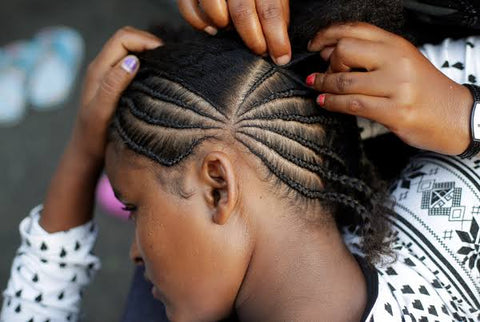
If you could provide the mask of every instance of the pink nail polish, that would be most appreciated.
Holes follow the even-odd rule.
[[[317,99],[317,104],[321,106],[324,106],[325,105],[325,101],[326,95],[324,94],[322,94],[318,96]]]
[[[314,73],[312,74],[311,74],[306,78],[306,82],[307,86],[311,86],[310,87],[314,85],[316,77],[316,74]]]

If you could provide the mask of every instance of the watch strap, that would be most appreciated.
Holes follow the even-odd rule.
[[[469,159],[477,155],[480,151],[480,87],[470,84],[464,84],[464,86],[468,88],[471,93],[473,97],[473,104],[471,113],[470,118],[470,134],[471,140],[469,145],[467,149],[463,153],[457,156],[463,159],[467,158]]]

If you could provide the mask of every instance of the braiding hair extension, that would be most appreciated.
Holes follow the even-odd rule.
[[[297,203],[316,201],[335,219],[339,228],[355,226],[363,238],[361,247],[367,259],[373,264],[381,255],[389,252],[387,235],[390,229],[384,216],[391,210],[384,206],[384,195],[371,172],[367,169],[360,142],[359,130],[353,117],[329,112],[315,106],[315,93],[300,81],[309,72],[325,68],[318,58],[310,55],[299,63],[285,68],[276,67],[269,59],[256,56],[245,49],[236,35],[227,32],[216,37],[197,35],[182,42],[174,41],[163,47],[140,54],[141,66],[135,79],[122,96],[111,126],[110,139],[166,167],[176,166],[193,154],[204,141],[233,139],[247,149],[265,168],[265,173],[273,178],[272,185],[281,185],[287,193]],[[385,21],[392,19],[381,10],[382,17],[376,16],[369,6],[364,20]],[[348,19],[349,5],[357,1],[342,0],[345,11],[340,17]],[[333,1],[323,6],[334,6]]]

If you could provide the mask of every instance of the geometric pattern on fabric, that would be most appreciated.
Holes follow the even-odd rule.
[[[378,265],[379,287],[378,298],[370,313],[369,319],[376,321],[480,321],[480,232],[478,223],[480,222],[480,169],[474,169],[475,160],[465,160],[455,157],[449,157],[428,153],[415,157],[393,185],[391,191],[396,203],[395,210],[397,214],[389,218],[394,232],[393,245],[395,252],[395,261],[386,258],[383,265]],[[345,239],[351,242],[352,236]]]

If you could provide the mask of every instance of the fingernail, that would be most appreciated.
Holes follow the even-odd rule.
[[[215,28],[211,26],[208,26],[204,28],[204,31],[209,34],[213,36],[215,36],[218,32],[219,31]]]
[[[307,86],[311,86],[310,87],[314,85],[316,77],[316,74],[314,73],[312,74],[311,74],[306,78],[306,82]]]
[[[324,106],[325,102],[326,95],[324,94],[322,94],[318,96],[317,99],[317,104],[321,106]]]
[[[164,45],[164,42],[160,40],[156,41],[156,42],[149,45],[148,45],[147,49],[148,49],[152,50],[162,46]]]
[[[312,43],[311,39],[309,42],[308,40],[307,48],[310,52],[311,49],[311,45]]]
[[[276,58],[274,58],[274,60],[277,65],[281,66],[285,65],[290,62],[290,56],[288,55],[284,55]]]
[[[130,55],[125,58],[122,63],[121,66],[126,72],[131,74],[135,72],[138,66],[138,58],[134,56]]]

